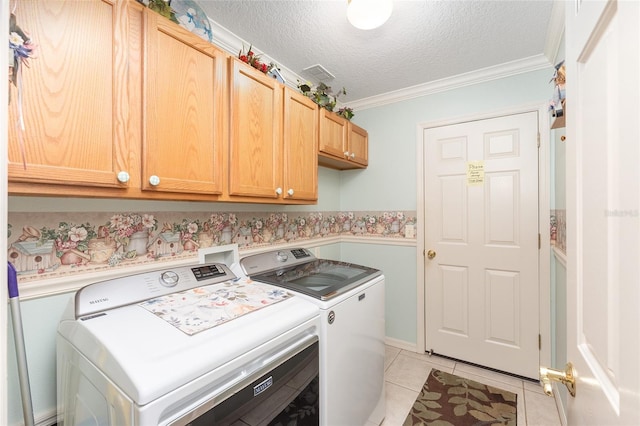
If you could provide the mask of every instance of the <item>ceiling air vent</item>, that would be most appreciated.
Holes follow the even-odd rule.
[[[335,79],[335,76],[329,72],[326,68],[319,64],[317,64],[303,69],[303,73],[307,76],[317,81],[329,81]]]

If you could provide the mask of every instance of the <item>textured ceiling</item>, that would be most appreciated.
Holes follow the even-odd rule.
[[[344,104],[426,83],[532,57],[542,57],[552,12],[553,0],[504,0],[500,1],[478,0],[395,0],[392,16],[382,27],[372,30],[359,30],[351,26],[346,19],[347,0],[199,0],[198,3],[213,22],[225,28],[246,43],[296,74],[315,83],[303,70],[318,63],[336,77],[326,82],[335,92],[344,86],[348,94],[339,98]]]

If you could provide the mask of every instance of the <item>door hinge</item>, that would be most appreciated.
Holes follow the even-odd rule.
[[[538,248],[540,251],[541,247],[541,235],[539,232],[538,237]]]
[[[538,337],[538,342],[539,350],[543,349],[542,348],[542,341],[541,334],[539,334]]]
[[[540,132],[538,132],[537,135],[537,147],[540,148],[541,141],[540,140]]]

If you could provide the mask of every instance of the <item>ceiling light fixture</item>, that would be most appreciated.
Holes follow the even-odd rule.
[[[393,9],[393,4],[392,0],[348,0],[347,15],[348,21],[355,27],[364,30],[374,29],[384,24],[389,18]]]

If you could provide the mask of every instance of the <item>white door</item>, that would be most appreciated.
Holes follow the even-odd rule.
[[[426,347],[435,353],[528,377],[537,377],[539,365],[538,194],[538,112],[524,113],[433,128],[424,130],[425,197],[425,265]]]
[[[574,364],[577,376],[576,397],[568,399],[567,420],[572,425],[640,425],[640,247],[640,149],[639,121],[640,117],[640,1],[576,1],[567,2],[566,16],[567,86],[566,155],[567,167],[567,286],[568,360]]]

